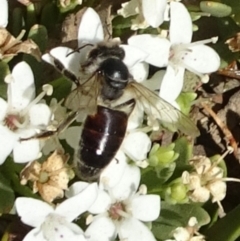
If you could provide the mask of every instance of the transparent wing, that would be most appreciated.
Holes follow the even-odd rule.
[[[78,111],[82,109],[83,109],[87,110],[87,114],[91,114],[95,113],[97,105],[97,101],[99,94],[99,90],[101,81],[99,79],[100,76],[97,74],[95,74],[86,81],[81,85],[80,85],[71,92],[68,96],[65,101],[65,106],[71,110],[74,111]]]
[[[158,95],[137,82],[130,82],[128,87],[131,91],[135,92],[136,97],[143,107],[145,112],[152,121],[159,120],[164,126],[173,131],[179,130],[188,135],[194,136],[194,137],[200,134],[198,129],[194,123],[187,116],[182,113],[177,109],[167,102],[158,96]]]

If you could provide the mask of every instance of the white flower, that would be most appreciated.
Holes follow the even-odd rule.
[[[4,162],[8,155],[13,151],[13,157],[15,162],[22,163],[31,161],[37,158],[40,152],[40,145],[39,140],[33,139],[25,141],[21,141],[20,139],[29,138],[35,135],[40,130],[44,129],[48,124],[51,117],[51,113],[49,107],[46,105],[41,103],[37,103],[49,90],[48,86],[44,86],[46,92],[44,92],[34,99],[35,95],[34,77],[30,67],[26,62],[21,62],[13,68],[12,74],[6,77],[6,81],[8,82],[8,94],[7,92],[8,102],[1,98],[0,99],[0,144],[2,148],[0,148],[0,165]]]
[[[6,0],[1,0],[0,3],[0,26],[1,28],[5,28],[7,26],[8,22],[8,1]]]
[[[199,233],[198,232],[199,227],[198,224],[197,220],[195,217],[191,217],[189,220],[188,225],[187,227],[179,227],[174,230],[173,233],[174,240],[165,240],[168,241],[205,241],[205,237]]]
[[[100,241],[114,240],[118,234],[119,239],[131,241],[152,241],[156,240],[151,232],[142,222],[151,222],[158,218],[160,211],[160,197],[157,195],[146,195],[146,188],[143,184],[138,192],[136,192],[138,188],[140,180],[140,170],[135,166],[127,166],[124,171],[124,173],[120,181],[117,185],[109,189],[107,185],[104,190],[99,189],[99,193],[97,199],[88,211],[96,216],[88,218],[88,222],[91,222],[85,233],[85,234],[89,241]],[[77,193],[78,185],[76,182],[70,189],[73,193]]]
[[[220,59],[217,53],[211,48],[205,45],[207,43],[215,42],[216,38],[191,43],[192,35],[192,25],[191,18],[187,10],[183,4],[178,2],[170,2],[170,14],[171,18],[169,34],[169,40],[159,36],[147,34],[132,36],[128,41],[129,45],[140,48],[149,54],[145,61],[158,67],[163,67],[167,66],[167,70],[160,87],[160,96],[171,103],[174,102],[182,90],[184,73],[185,68],[201,77],[202,81],[208,81],[208,74],[217,70],[220,64]]]
[[[35,227],[25,237],[22,241],[30,241],[34,240],[39,241],[59,241],[57,240],[66,241],[73,240],[80,241],[86,241],[83,232],[79,226],[71,222],[75,219],[81,214],[86,211],[95,200],[97,196],[97,183],[91,184],[75,196],[66,200],[60,204],[54,209],[53,207],[46,203],[42,201],[31,198],[20,197],[16,199],[15,205],[18,214],[21,218],[22,222],[30,226]]]
[[[221,200],[223,200],[226,194],[226,182],[225,182],[223,169],[221,167],[217,166],[218,162],[214,162],[212,163],[210,159],[206,157],[202,156],[196,156],[189,162],[194,168],[196,170],[190,173],[185,171],[182,176],[183,183],[188,185],[189,189],[191,192],[189,196],[193,202],[206,202],[211,196],[212,202],[216,202],[220,203]]]
[[[121,15],[126,18],[130,16],[137,15],[137,17],[136,18],[132,20],[132,24],[131,29],[135,30],[140,29],[144,29],[150,26],[154,27],[152,28],[157,28],[163,22],[164,18],[164,13],[167,7],[167,1],[165,0],[132,0],[130,1],[122,4],[122,9],[118,10],[118,14]]]

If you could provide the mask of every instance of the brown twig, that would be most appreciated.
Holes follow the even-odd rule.
[[[229,142],[234,151],[233,152],[235,156],[236,158],[237,156],[238,145],[237,143],[231,132],[226,125],[226,124],[221,121],[221,120],[213,110],[206,104],[202,102],[201,104],[203,107],[211,116],[222,131],[226,138]]]

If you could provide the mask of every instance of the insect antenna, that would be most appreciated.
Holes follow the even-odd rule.
[[[72,54],[76,52],[78,52],[82,49],[88,46],[93,46],[95,45],[89,43],[87,44],[86,44],[82,46],[77,48],[66,55],[66,57],[67,57]]]

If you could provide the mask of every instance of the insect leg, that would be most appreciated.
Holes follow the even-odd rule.
[[[60,124],[59,126],[52,130],[48,130],[43,132],[27,138],[21,138],[20,141],[25,141],[33,139],[45,139],[50,137],[65,130],[73,121],[75,121],[79,113],[78,110],[77,112],[73,112],[69,114],[67,118],[61,123]]]

